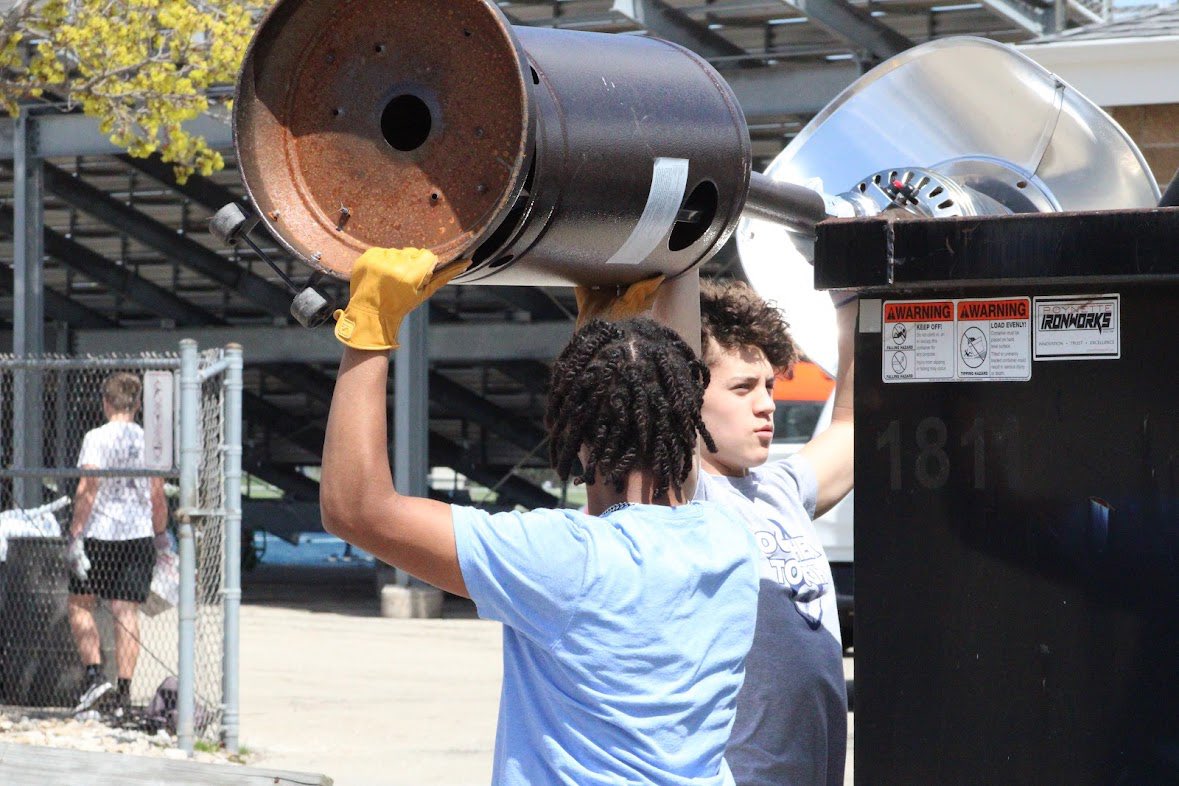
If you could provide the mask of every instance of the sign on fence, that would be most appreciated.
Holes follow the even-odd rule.
[[[143,402],[143,424],[145,440],[145,465],[147,469],[170,470],[178,464],[174,444],[174,399],[176,392],[173,373],[165,370],[150,370],[144,373]]]

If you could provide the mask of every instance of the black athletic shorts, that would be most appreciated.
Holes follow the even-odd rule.
[[[108,600],[121,600],[143,603],[149,592],[156,556],[153,538],[147,538],[112,541],[87,538],[83,541],[85,552],[91,563],[87,581],[81,581],[71,572],[69,576],[69,593],[76,595],[95,595]]]

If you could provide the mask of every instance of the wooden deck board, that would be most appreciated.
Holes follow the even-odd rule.
[[[333,780],[325,775],[231,765],[213,764],[111,753],[94,753],[39,746],[0,743],[0,782],[6,786],[126,786],[241,786],[331,786]]]

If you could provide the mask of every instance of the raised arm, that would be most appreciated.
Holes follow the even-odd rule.
[[[401,495],[394,488],[388,456],[386,396],[389,362],[387,352],[346,349],[339,371],[329,417],[323,457],[321,484],[321,510],[325,529],[386,562],[446,591],[466,596],[466,589],[458,563],[450,506],[437,501]]]
[[[459,565],[450,506],[436,501],[402,495],[394,488],[389,461],[386,408],[389,350],[397,346],[396,334],[403,317],[462,269],[431,278],[435,260],[430,252],[373,250],[366,252],[353,269],[349,306],[339,317],[335,334],[346,345],[332,400],[323,455],[320,500],[324,529],[388,563],[450,593],[468,596]]]
[[[697,355],[701,355],[700,278],[699,267],[695,267],[690,270],[664,282],[656,291],[651,311],[652,318],[676,331],[693,350]]]
[[[836,309],[839,356],[831,424],[824,431],[817,435],[800,450],[800,454],[806,457],[814,469],[818,486],[816,517],[821,516],[833,507],[852,490],[854,482],[854,422],[853,418],[854,368],[854,343],[859,304],[854,299]]]

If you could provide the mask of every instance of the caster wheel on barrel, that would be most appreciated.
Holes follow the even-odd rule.
[[[313,287],[307,287],[296,296],[291,305],[291,313],[300,324],[308,328],[313,328],[323,324],[330,318],[335,309],[335,304]]]
[[[216,213],[210,221],[210,232],[228,247],[233,247],[258,223],[259,217],[249,215],[237,202],[227,204]]]

